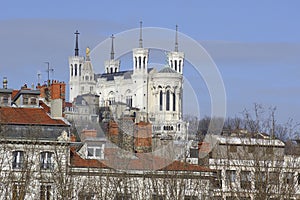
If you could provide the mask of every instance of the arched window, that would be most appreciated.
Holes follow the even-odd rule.
[[[110,68],[110,73],[113,73],[113,68]]]
[[[75,76],[77,76],[77,64],[75,64]]]
[[[182,60],[180,60],[179,63],[179,72],[181,73],[182,64]]]
[[[143,60],[143,66],[145,70],[146,63],[145,65],[146,61],[146,57],[144,55]]]
[[[170,64],[171,62],[171,67],[173,70],[173,61],[171,59]]]
[[[135,67],[137,70],[137,57],[135,57]]]
[[[79,76],[81,76],[81,63],[79,66]]]
[[[173,111],[177,110],[176,109],[176,96],[174,92],[173,94]]]
[[[175,71],[177,71],[177,60],[175,60]]]
[[[166,111],[169,111],[170,109],[170,93],[169,89],[166,93]]]
[[[159,99],[160,97],[159,110],[162,111],[163,105],[163,93],[164,92],[160,91],[160,95]]]
[[[115,68],[115,72],[117,72],[117,68]]]
[[[71,76],[73,76],[73,72],[74,68],[73,70],[73,65],[71,63]]]
[[[141,56],[139,56],[139,67],[141,70]]]

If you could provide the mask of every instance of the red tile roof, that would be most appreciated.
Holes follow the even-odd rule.
[[[79,156],[77,152],[73,149],[71,149],[71,165],[74,167],[78,167],[101,168],[113,168],[125,170],[147,170],[170,171],[182,171],[205,172],[211,172],[212,170],[206,167],[191,164],[178,161],[171,161],[164,158],[155,157],[150,154],[134,154],[137,156],[134,158],[125,158],[115,157],[107,155],[104,160],[90,159],[85,159]],[[111,153],[116,154],[116,152],[111,151]]]
[[[67,125],[64,121],[57,119],[53,119],[48,115],[44,109],[40,108],[25,108],[5,107],[0,107],[0,123],[3,124],[8,124],[37,125],[54,125],[67,126]]]
[[[94,159],[85,159],[79,156],[75,149],[73,148],[71,148],[70,151],[70,160],[71,166],[78,167],[96,168],[108,168],[107,166],[98,160]]]

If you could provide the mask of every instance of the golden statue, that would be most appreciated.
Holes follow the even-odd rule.
[[[89,57],[90,55],[90,48],[88,46],[86,49],[86,57]]]

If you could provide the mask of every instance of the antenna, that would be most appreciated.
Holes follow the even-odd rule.
[[[50,78],[49,75],[50,77],[50,72],[53,72],[55,70],[52,68],[50,68],[50,66],[49,62],[45,62],[43,63],[47,64],[47,71],[46,69],[48,76],[47,83],[49,87],[50,85]]]
[[[38,80],[38,85],[40,85],[41,73],[40,71],[37,72]]]

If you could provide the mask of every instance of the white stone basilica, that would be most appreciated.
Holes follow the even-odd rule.
[[[177,27],[176,25],[175,50],[168,52],[167,56],[168,62],[164,68],[160,70],[153,68],[148,68],[149,49],[143,47],[142,32],[142,23],[140,29],[139,47],[132,50],[133,65],[132,70],[122,71],[120,68],[120,61],[114,58],[114,52],[113,35],[112,39],[111,58],[104,63],[105,67],[105,72],[101,74],[94,74],[93,67],[90,59],[88,47],[86,50],[86,57],[79,56],[78,41],[78,30],[76,34],[75,55],[69,58],[70,78],[69,87],[69,99],[71,103],[78,95],[89,94],[87,93],[99,95],[99,107],[113,107],[117,105],[123,105],[124,110],[121,112],[125,112],[129,110],[134,111],[135,122],[143,121],[152,123],[153,134],[165,138],[182,139],[186,138],[187,126],[182,117],[183,75],[184,57],[184,53],[178,51]]]

